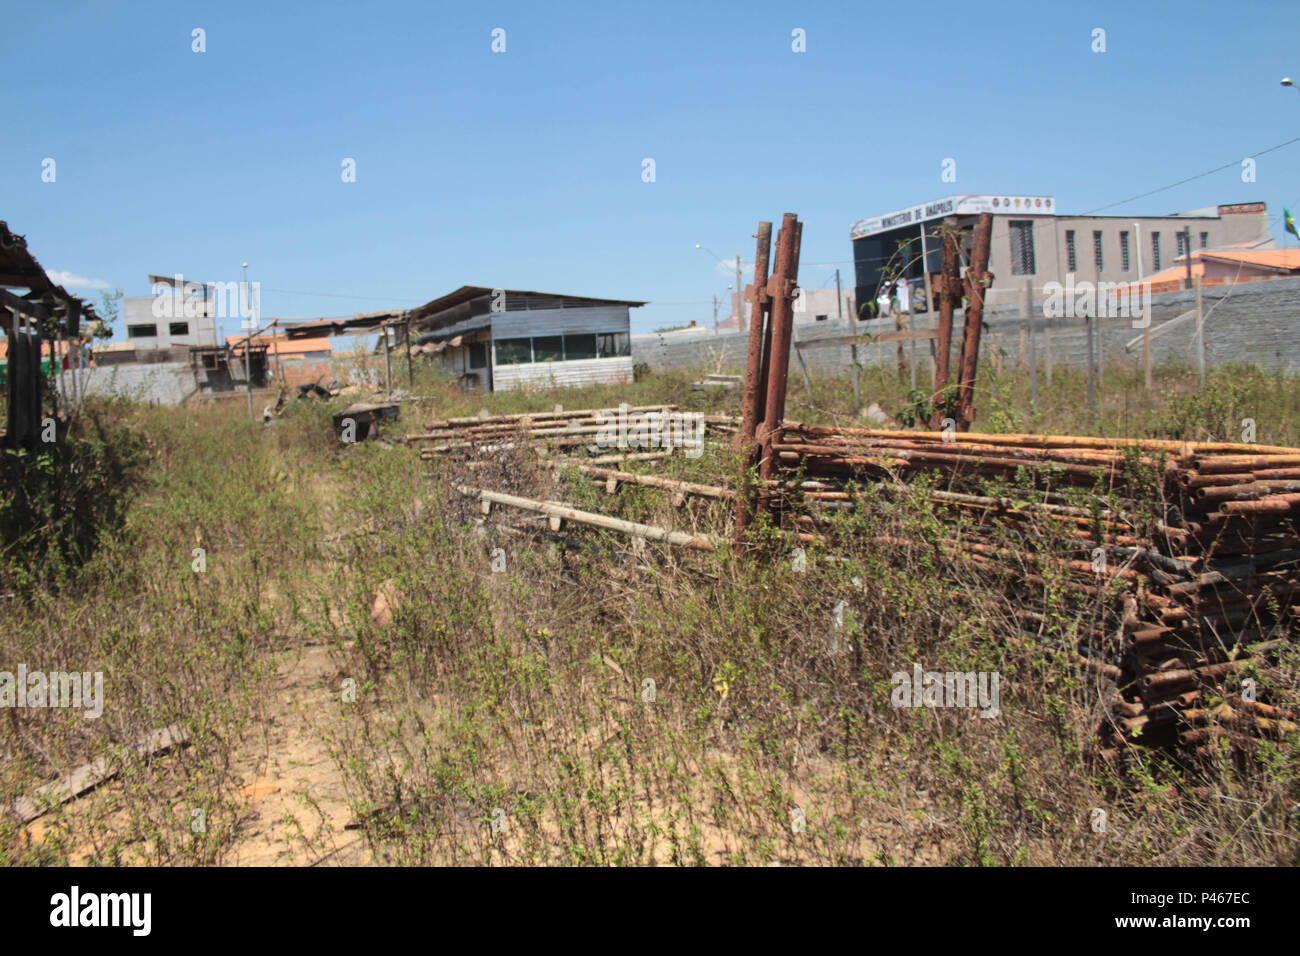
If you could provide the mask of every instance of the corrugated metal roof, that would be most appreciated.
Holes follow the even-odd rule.
[[[82,318],[92,321],[100,319],[93,306],[52,281],[40,264],[28,250],[25,238],[12,232],[5,221],[0,221],[0,288],[27,288],[38,297],[50,297],[55,304],[64,305],[75,303],[79,307]]]
[[[517,290],[472,286],[465,285],[446,295],[411,310],[410,315],[414,327],[428,330],[476,315],[475,308],[466,309],[464,314],[445,315],[455,309],[473,304],[482,307],[485,303],[475,301],[486,299],[488,308],[482,308],[483,313],[490,312],[493,296],[503,295],[505,311],[514,311],[518,308],[581,308],[596,305],[626,305],[630,307],[644,306],[648,302],[644,301],[565,295],[525,290]]]
[[[382,312],[359,314],[345,318],[322,319],[281,326],[285,331],[289,339],[311,338],[324,336],[353,335],[365,334],[373,331],[385,323],[402,319],[406,310],[388,310]]]

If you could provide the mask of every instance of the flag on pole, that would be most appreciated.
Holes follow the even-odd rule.
[[[1284,214],[1285,230],[1300,238],[1300,231],[1297,230],[1296,222],[1288,209],[1284,206]]]

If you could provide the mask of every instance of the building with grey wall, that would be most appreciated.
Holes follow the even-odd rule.
[[[1261,202],[1216,205],[1163,216],[1061,215],[1054,197],[1011,195],[956,195],[860,220],[850,228],[855,264],[855,291],[858,304],[873,301],[885,274],[918,278],[941,271],[941,224],[949,218],[961,232],[965,262],[969,260],[972,231],[982,212],[994,215],[989,268],[996,278],[986,300],[991,306],[1016,301],[1023,281],[1029,279],[1037,298],[1048,282],[1065,282],[1067,274],[1092,282],[1133,282],[1169,267],[1186,249],[1189,233],[1191,250],[1241,246],[1265,247],[1271,243],[1266,205]]]
[[[191,346],[214,346],[219,344],[218,318],[230,317],[229,326],[239,328],[239,283],[207,283],[187,281],[181,276],[150,276],[152,296],[125,298],[122,302],[122,314],[125,327],[124,341],[137,353],[186,349]]]
[[[465,286],[410,312],[410,323],[417,345],[445,371],[458,377],[463,384],[491,391],[532,386],[545,387],[631,382],[633,375],[630,338],[630,309],[645,302],[556,295],[536,292]]]

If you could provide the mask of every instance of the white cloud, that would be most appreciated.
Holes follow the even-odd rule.
[[[58,285],[70,288],[79,288],[101,290],[109,290],[113,288],[111,284],[103,280],[87,278],[65,271],[55,270],[46,270],[47,275],[51,281]]]

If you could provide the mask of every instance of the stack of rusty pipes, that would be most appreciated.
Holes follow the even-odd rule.
[[[680,423],[675,417],[677,405],[656,405],[507,415],[477,418],[461,418],[430,422],[423,433],[412,433],[405,436],[407,443],[427,443],[420,456],[427,460],[446,453],[459,451],[478,452],[500,451],[533,441],[544,442],[558,448],[588,446],[600,436],[629,431],[654,447],[662,447],[668,440],[694,450],[706,437],[734,433],[740,423],[731,416],[681,412]]]
[[[771,479],[777,466],[773,456],[772,443],[784,419],[787,381],[793,332],[793,303],[796,293],[802,226],[795,213],[786,213],[777,236],[775,261],[769,278],[772,224],[760,221],[756,235],[756,251],[753,283],[747,291],[751,312],[745,384],[740,427],[735,439],[736,450],[741,454],[739,489],[735,515],[735,540],[740,541],[754,516],[758,501],[758,487],[751,479],[755,467],[762,479]]]
[[[1027,621],[1042,620],[1033,607],[1046,591],[1046,570],[1053,567],[1075,592],[1104,605],[1098,628],[1073,649],[1080,665],[1114,683],[1111,712],[1100,732],[1106,752],[1116,752],[1130,741],[1210,752],[1219,736],[1242,748],[1260,736],[1281,736],[1296,730],[1296,714],[1282,703],[1246,699],[1212,710],[1207,704],[1246,667],[1267,678],[1279,648],[1296,637],[1295,606],[1300,603],[1300,449],[1275,446],[1075,437],[821,428],[785,422],[770,446],[780,474],[769,489],[795,499],[788,510],[798,537],[810,541],[832,527],[827,510],[853,507],[863,480],[892,484],[927,471],[942,474],[944,487],[929,496],[962,533],[938,546],[973,563],[1015,593]],[[1112,498],[1112,509],[1084,508],[1060,493],[1071,487],[1092,491],[1123,488],[1136,469],[1156,475],[1160,517],[1137,518],[1135,502]],[[1047,526],[1066,549],[1054,552],[1007,546],[1008,528],[1030,542]],[[995,496],[982,493],[985,479],[1032,478],[1032,492],[1019,482]]]

